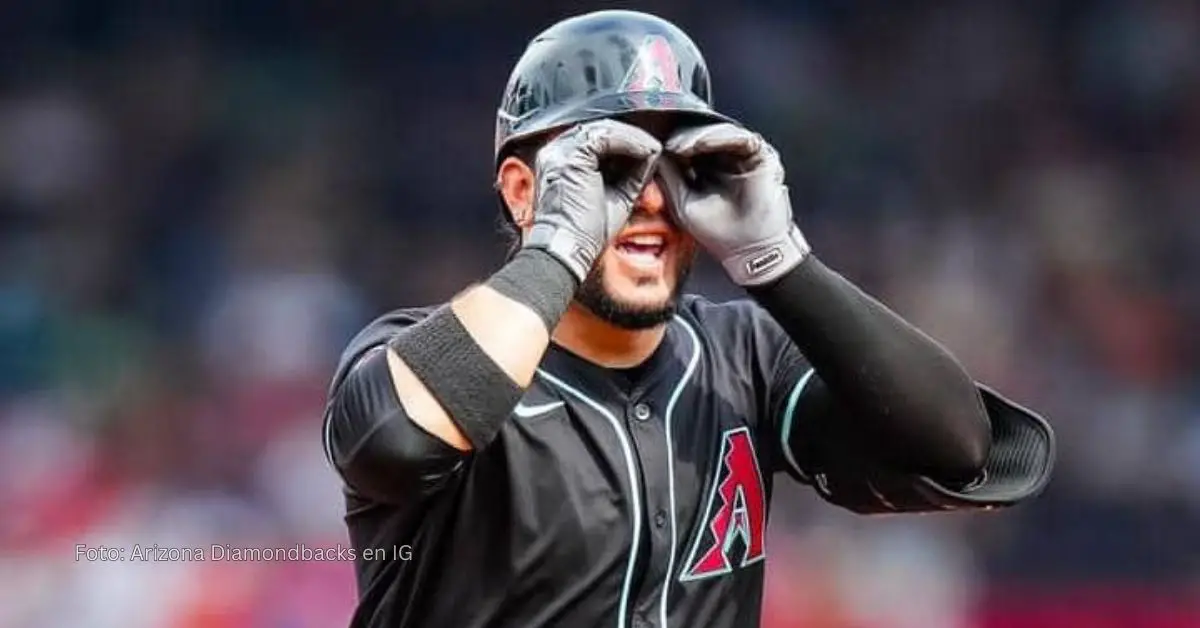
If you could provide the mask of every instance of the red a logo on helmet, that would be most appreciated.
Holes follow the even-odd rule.
[[[754,446],[748,428],[743,427],[726,431],[723,435],[712,489],[700,520],[696,540],[690,552],[680,579],[686,581],[722,575],[765,559],[766,502],[764,485]]]
[[[659,92],[682,93],[678,62],[674,52],[669,43],[662,36],[650,35],[645,38],[639,49],[636,57],[621,85],[620,92]]]

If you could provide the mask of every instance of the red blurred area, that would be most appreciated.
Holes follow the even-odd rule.
[[[1200,624],[1200,598],[1193,592],[1156,590],[1132,584],[1124,586],[1105,586],[1065,587],[1061,590],[1038,590],[1016,589],[998,591],[990,595],[981,612],[978,628],[1197,628]]]

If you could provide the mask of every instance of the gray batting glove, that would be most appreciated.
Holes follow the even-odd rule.
[[[535,169],[537,178],[532,229],[522,246],[545,250],[563,262],[582,282],[604,249],[626,223],[636,200],[650,177],[662,148],[659,141],[641,129],[615,120],[600,120],[575,126],[549,142],[538,152]]]
[[[797,266],[809,253],[811,248],[794,221],[782,164],[777,152],[758,134],[727,122],[681,130],[665,143],[668,159],[662,159],[659,166],[679,222],[722,265],[732,281],[741,286],[755,286],[772,282]]]

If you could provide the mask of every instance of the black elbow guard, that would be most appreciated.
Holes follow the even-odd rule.
[[[954,511],[981,511],[1007,508],[1034,498],[1042,492],[1050,480],[1056,455],[1054,431],[1044,418],[1007,400],[987,387],[979,386],[992,426],[992,445],[980,473],[969,483],[906,473],[897,473],[873,467],[871,461],[849,455],[840,455],[817,460],[805,469],[809,477],[800,479],[812,484],[825,500],[859,514],[876,514]]]
[[[1043,417],[1010,401],[986,386],[978,385],[992,428],[991,447],[979,476],[970,485],[963,487],[951,487],[929,478],[922,478],[918,488],[927,500],[945,509],[990,509],[1010,506],[1037,496],[1045,489],[1051,477],[1056,457],[1056,444],[1053,429]]]
[[[466,455],[428,433],[410,420],[397,398],[383,347],[378,347],[364,356],[335,393],[326,415],[325,436],[326,455],[350,489],[380,501],[396,501],[429,495],[443,485],[464,463]]]

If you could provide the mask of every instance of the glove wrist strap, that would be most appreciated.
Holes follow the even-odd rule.
[[[577,281],[582,282],[586,277],[599,253],[595,245],[571,230],[553,225],[535,223],[524,245],[526,249],[543,250],[554,257],[571,271]]]
[[[740,286],[756,286],[770,283],[778,279],[801,263],[812,250],[799,228],[794,223],[788,231],[774,238],[757,242],[737,250],[723,260],[722,265],[733,282]]]

